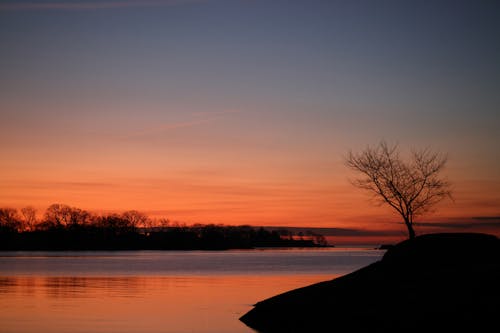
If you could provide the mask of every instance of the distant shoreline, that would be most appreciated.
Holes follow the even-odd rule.
[[[237,227],[231,226],[224,226],[207,225],[192,227],[173,227],[165,228],[161,231],[149,232],[145,233],[139,230],[124,230],[119,228],[84,226],[70,228],[62,227],[42,231],[22,232],[0,232],[0,251],[111,251],[160,250],[164,251],[175,250],[214,250],[219,251],[235,249],[284,248],[325,248],[334,246],[326,244],[319,244],[312,239],[304,239],[284,238],[276,232],[244,226]]]
[[[330,246],[324,236],[311,231],[301,231],[295,232],[281,228],[272,230],[267,228],[244,225],[237,226],[216,224],[197,224],[189,226],[164,220],[154,221],[138,211],[127,211],[121,214],[97,215],[78,208],[60,204],[53,204],[46,210],[43,219],[36,219],[36,211],[28,206],[20,212],[11,208],[0,208],[0,250],[14,251],[23,250],[57,251],[78,250],[87,251],[98,250],[211,250],[248,249],[261,247],[278,248],[301,247],[308,248]]]

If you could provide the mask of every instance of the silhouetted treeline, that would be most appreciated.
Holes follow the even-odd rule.
[[[234,249],[262,247],[311,247],[327,245],[321,235],[305,238],[301,235],[296,236],[282,230],[269,230],[249,226],[203,225],[197,225],[189,226],[177,223],[171,223],[167,218],[154,221],[142,213],[135,211],[129,211],[119,214],[97,215],[81,209],[59,204],[53,204],[46,210],[41,219],[37,218],[35,210],[31,207],[24,208],[19,211],[11,208],[0,208],[0,250],[163,250],[193,250],[198,249],[211,250]]]

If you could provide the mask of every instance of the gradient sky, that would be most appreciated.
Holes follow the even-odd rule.
[[[20,207],[32,205],[42,210],[55,201],[103,213],[132,209],[185,222],[268,225],[303,225],[321,227],[404,230],[391,210],[374,205],[369,196],[352,187],[342,158],[351,149],[356,151],[384,139],[406,148],[427,146],[450,155],[446,175],[453,184],[455,202],[441,203],[436,212],[421,219],[435,222],[435,227],[468,225],[467,231],[500,225],[500,2],[494,1],[301,1],[234,0],[0,1],[0,206]],[[478,220],[477,229],[469,224]]]

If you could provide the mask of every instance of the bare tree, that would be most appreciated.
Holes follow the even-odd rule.
[[[46,209],[45,214],[45,220],[46,224],[54,226],[70,226],[83,225],[89,223],[92,218],[91,214],[88,212],[75,207],[71,207],[67,205],[63,204],[52,204]]]
[[[346,159],[346,166],[362,175],[360,177],[352,181],[353,185],[370,192],[383,203],[387,204],[399,213],[403,219],[408,231],[410,240],[415,237],[414,224],[414,218],[427,212],[437,203],[446,197],[451,198],[450,183],[439,176],[445,165],[447,160],[446,156],[427,149],[412,151],[408,161],[403,160],[399,153],[397,145],[390,146],[382,140],[377,147],[368,147],[360,153],[349,153]]]
[[[23,223],[23,230],[28,231],[33,231],[36,223],[36,210],[34,207],[30,206],[26,206],[26,207],[21,208],[21,212]]]
[[[152,226],[152,220],[148,218],[148,216],[138,211],[134,210],[131,210],[121,213],[121,217],[129,221],[134,227],[139,228],[151,228]]]
[[[5,232],[17,232],[21,230],[21,224],[17,210],[13,208],[0,208],[0,233]]]

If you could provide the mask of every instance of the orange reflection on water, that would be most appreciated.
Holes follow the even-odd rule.
[[[28,276],[0,277],[0,320],[3,332],[21,333],[42,332],[157,332],[171,333],[196,332],[205,333],[218,332],[247,333],[254,332],[237,320],[256,302],[285,291],[317,282],[335,278],[330,275],[301,275],[297,276],[223,276],[167,277],[163,276],[113,277],[52,277]]]

